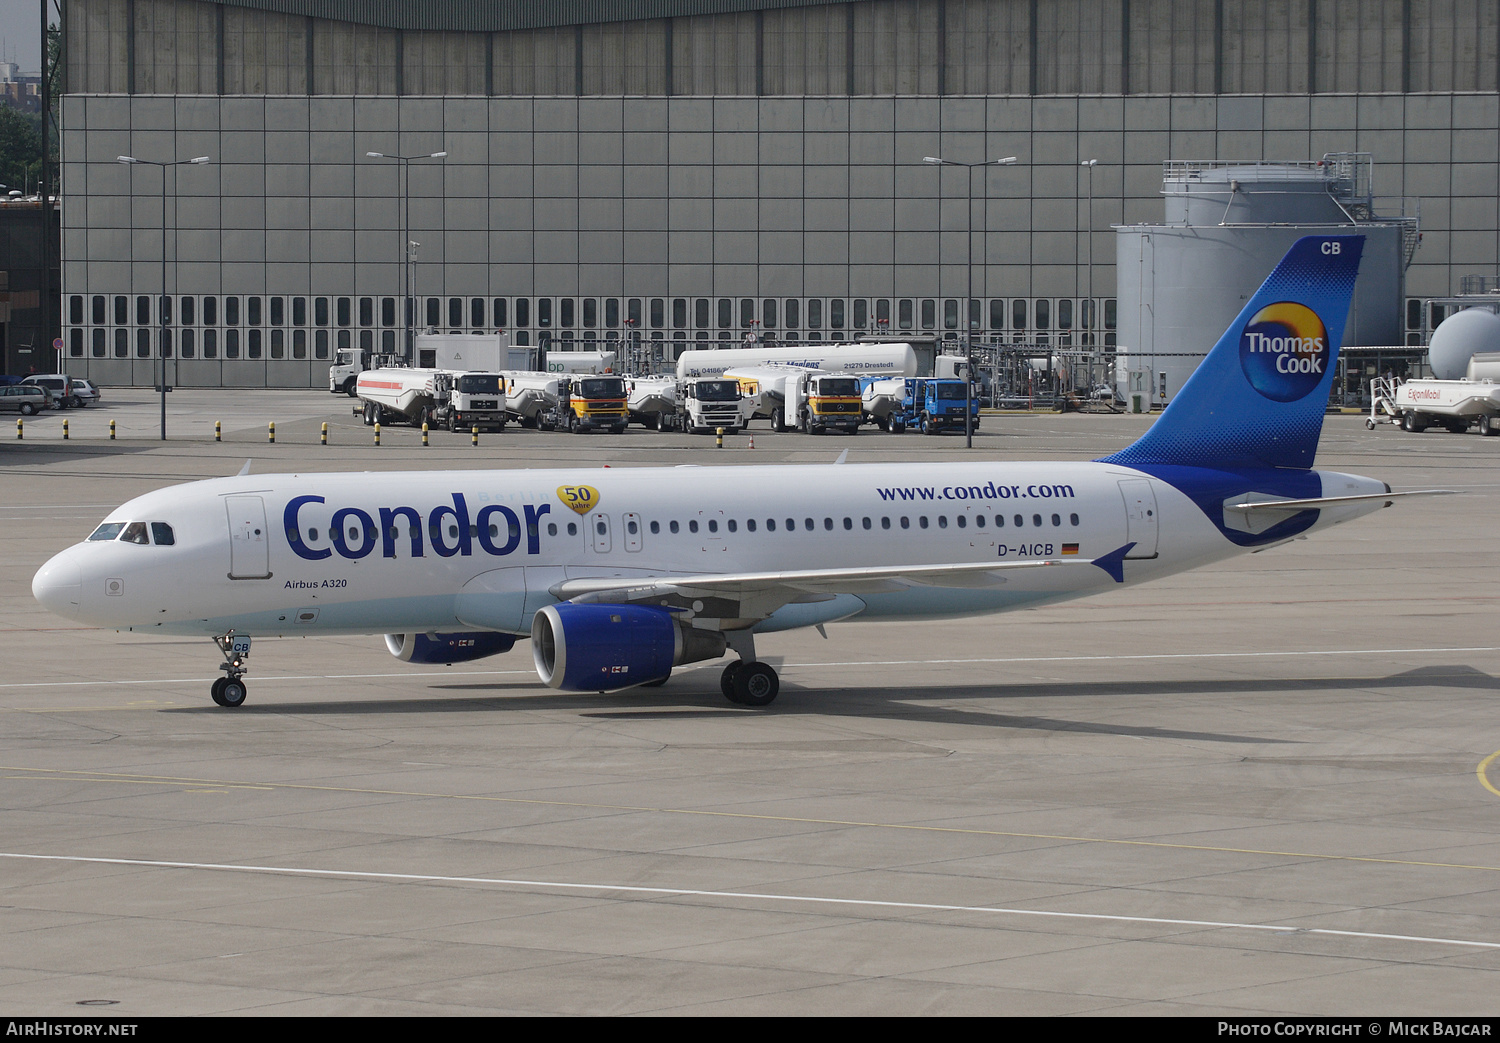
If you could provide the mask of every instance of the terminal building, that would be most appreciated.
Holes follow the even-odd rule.
[[[638,336],[662,360],[692,343],[844,341],[875,334],[956,341],[968,322],[992,343],[1113,349],[1127,327],[1116,310],[1116,228],[1162,222],[1164,171],[1368,153],[1381,194],[1421,201],[1421,239],[1405,272],[1403,320],[1383,335],[1419,339],[1428,321],[1420,300],[1456,294],[1462,277],[1495,275],[1500,257],[1500,6],[1489,0],[1070,0],[311,0],[63,0],[61,319],[68,369],[109,384],[151,384],[157,353],[168,355],[172,383],[200,386],[325,386],[325,369],[339,347],[397,350],[407,324],[449,332],[507,332],[514,343],[557,347]],[[963,165],[1016,157],[1014,165],[979,168],[924,163],[928,156]],[[403,242],[414,243],[408,311]]]

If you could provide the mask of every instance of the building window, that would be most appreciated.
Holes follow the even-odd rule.
[[[180,334],[180,357],[187,359],[191,359],[195,357],[195,337],[193,329],[183,329]]]
[[[106,298],[102,295],[94,295],[91,302],[92,322],[95,325],[104,325],[106,321],[107,308],[106,307]]]
[[[213,329],[205,329],[203,339],[203,359],[213,359],[217,358],[217,331]]]
[[[208,326],[212,326],[217,325],[217,319],[218,313],[216,297],[209,296],[202,299],[202,315],[203,325]]]
[[[320,329],[315,332],[315,338],[314,357],[319,360],[327,360],[329,357],[329,339],[327,330]]]
[[[185,326],[190,326],[195,324],[195,310],[193,297],[182,297],[179,304],[180,318],[181,324]]]
[[[262,358],[262,335],[259,329],[253,328],[248,331],[246,358],[253,360],[258,360]]]
[[[230,296],[224,298],[224,318],[226,326],[238,326],[240,322],[239,297]],[[237,356],[228,356],[226,350],[226,357],[239,357]]]
[[[76,328],[70,331],[70,357],[80,358],[84,356],[84,330]],[[82,298],[79,296],[79,312],[82,313]]]
[[[107,354],[107,338],[106,331],[101,328],[95,328],[92,332],[92,357],[97,358],[104,358]]]
[[[142,328],[137,330],[136,344],[136,358],[146,359],[151,357],[151,330],[148,328]]]
[[[256,296],[246,297],[246,325],[253,327],[260,327],[262,320],[262,302],[260,297]]]

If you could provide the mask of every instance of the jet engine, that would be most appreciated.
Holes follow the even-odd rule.
[[[451,665],[455,663],[475,660],[509,651],[515,643],[516,637],[510,634],[481,631],[479,632],[386,634],[385,641],[388,649],[392,655],[404,662]]]
[[[716,658],[724,653],[726,643],[722,633],[686,627],[669,609],[647,606],[564,603],[543,607],[532,619],[532,651],[540,679],[551,688],[569,691],[612,691],[667,679],[674,666]]]

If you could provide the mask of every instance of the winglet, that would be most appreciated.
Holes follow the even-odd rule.
[[[239,471],[237,476],[244,476],[249,475],[251,469],[252,459],[248,459]]]
[[[1118,583],[1124,583],[1123,568],[1123,562],[1127,554],[1137,545],[1134,541],[1102,556],[1092,559],[1091,563],[1101,568]]]

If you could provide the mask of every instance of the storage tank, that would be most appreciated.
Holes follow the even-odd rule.
[[[1153,405],[1165,405],[1297,239],[1307,235],[1363,234],[1366,241],[1345,335],[1345,345],[1400,344],[1403,332],[1404,273],[1419,239],[1416,218],[1376,216],[1367,154],[1330,154],[1317,163],[1165,163],[1163,185],[1167,223],[1157,225],[1116,226],[1118,323],[1117,383],[1128,402],[1132,391],[1148,391]]]

